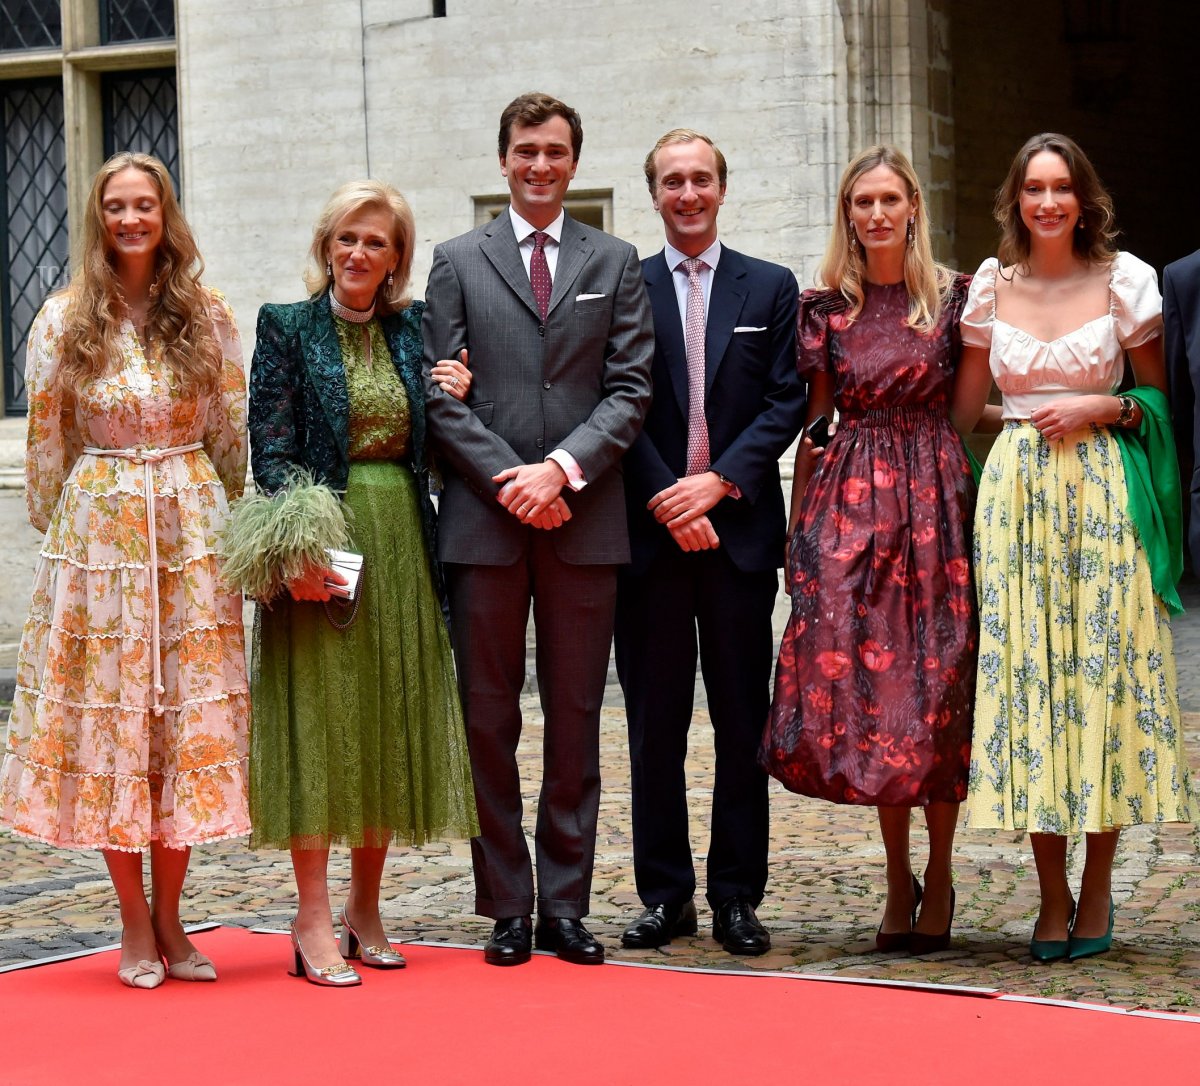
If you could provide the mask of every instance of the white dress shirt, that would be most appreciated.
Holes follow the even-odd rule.
[[[686,320],[688,285],[688,275],[681,263],[690,258],[666,241],[664,254],[668,267],[671,271],[679,308],[681,324],[686,330]],[[705,319],[707,320],[710,301],[712,276],[721,256],[721,244],[719,239],[697,256],[707,266],[699,270],[699,278],[703,295]]]
[[[536,244],[533,235],[538,229],[522,218],[510,204],[509,215],[526,273],[530,275],[532,255]],[[567,476],[567,484],[572,491],[580,491],[587,485],[587,481],[578,463],[570,453],[562,449],[554,449],[544,457],[558,464]],[[562,233],[566,214],[561,208],[558,216],[543,230],[549,237],[543,248],[552,282],[555,277]]]

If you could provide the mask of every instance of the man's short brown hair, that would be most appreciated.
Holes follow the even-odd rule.
[[[578,113],[561,101],[545,93],[531,92],[517,97],[507,105],[501,115],[498,141],[499,157],[505,159],[509,145],[511,130],[514,125],[533,126],[542,124],[556,116],[564,118],[570,127],[573,161],[578,161],[582,146],[583,136],[582,124]]]

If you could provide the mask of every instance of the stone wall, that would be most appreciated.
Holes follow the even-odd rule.
[[[727,242],[750,253],[787,264],[807,283],[824,248],[837,178],[846,154],[842,19],[832,6],[812,0],[749,0],[732,8],[683,0],[617,0],[603,5],[577,0],[449,0],[447,18],[430,18],[431,4],[417,0],[264,0],[179,0],[181,127],[188,212],[205,251],[209,280],[227,291],[249,340],[258,303],[302,297],[300,274],[313,220],[324,198],[339,182],[368,173],[395,183],[411,200],[419,227],[413,293],[422,295],[433,244],[475,225],[474,199],[507,192],[497,164],[496,131],[500,110],[517,93],[540,88],[576,106],[584,120],[585,142],[574,190],[612,190],[612,230],[649,255],[661,246],[661,228],[642,179],[641,160],[658,135],[681,124],[710,133],[730,159],[729,193],[720,221]]]

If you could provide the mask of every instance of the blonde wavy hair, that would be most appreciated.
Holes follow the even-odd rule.
[[[223,361],[211,320],[211,296],[201,283],[203,265],[196,243],[177,200],[167,170],[158,159],[141,153],[119,152],[107,160],[94,177],[84,219],[81,264],[64,293],[67,298],[62,339],[62,361],[56,378],[62,390],[69,393],[86,381],[112,371],[119,358],[118,339],[127,308],[116,266],[116,253],[104,218],[104,194],[110,180],[124,170],[135,169],[151,177],[161,202],[162,236],[155,254],[155,277],[144,328],[145,341],[160,348],[162,360],[183,390],[210,392],[218,388]]]
[[[904,260],[904,278],[909,298],[908,326],[923,334],[929,334],[936,328],[955,276],[954,271],[934,261],[925,202],[914,170],[906,156],[893,145],[876,145],[859,153],[844,170],[839,186],[836,206],[839,220],[835,222],[825,254],[817,273],[817,285],[839,291],[849,304],[846,316],[852,322],[863,308],[866,265],[861,245],[851,245],[852,225],[848,225],[851,194],[856,183],[864,174],[880,166],[886,166],[900,178],[914,207],[911,243],[907,247]]]
[[[403,309],[411,303],[409,287],[415,242],[415,220],[409,204],[397,189],[387,183],[375,180],[362,180],[345,183],[334,192],[322,210],[315,225],[304,281],[313,299],[332,287],[333,277],[327,269],[330,261],[330,244],[339,224],[346,216],[365,210],[380,210],[390,213],[393,219],[392,241],[398,260],[390,289],[385,278],[377,292],[376,311],[381,315]]]

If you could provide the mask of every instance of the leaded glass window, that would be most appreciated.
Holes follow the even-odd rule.
[[[101,44],[173,38],[175,34],[175,19],[174,0],[100,0],[101,29]]]
[[[103,95],[105,152],[107,156],[119,151],[134,151],[148,153],[158,157],[168,169],[178,195],[180,190],[177,114],[176,75],[174,68],[151,71],[106,73],[102,79]]]
[[[63,89],[60,79],[1,83],[3,170],[0,174],[0,206],[8,226],[0,236],[5,243],[0,252],[0,312],[3,316],[4,400],[7,414],[25,413],[25,345],[30,327],[47,293],[65,283],[69,258],[66,187]]]
[[[61,20],[61,5],[59,0],[0,0],[0,51],[52,48],[62,46]]]

